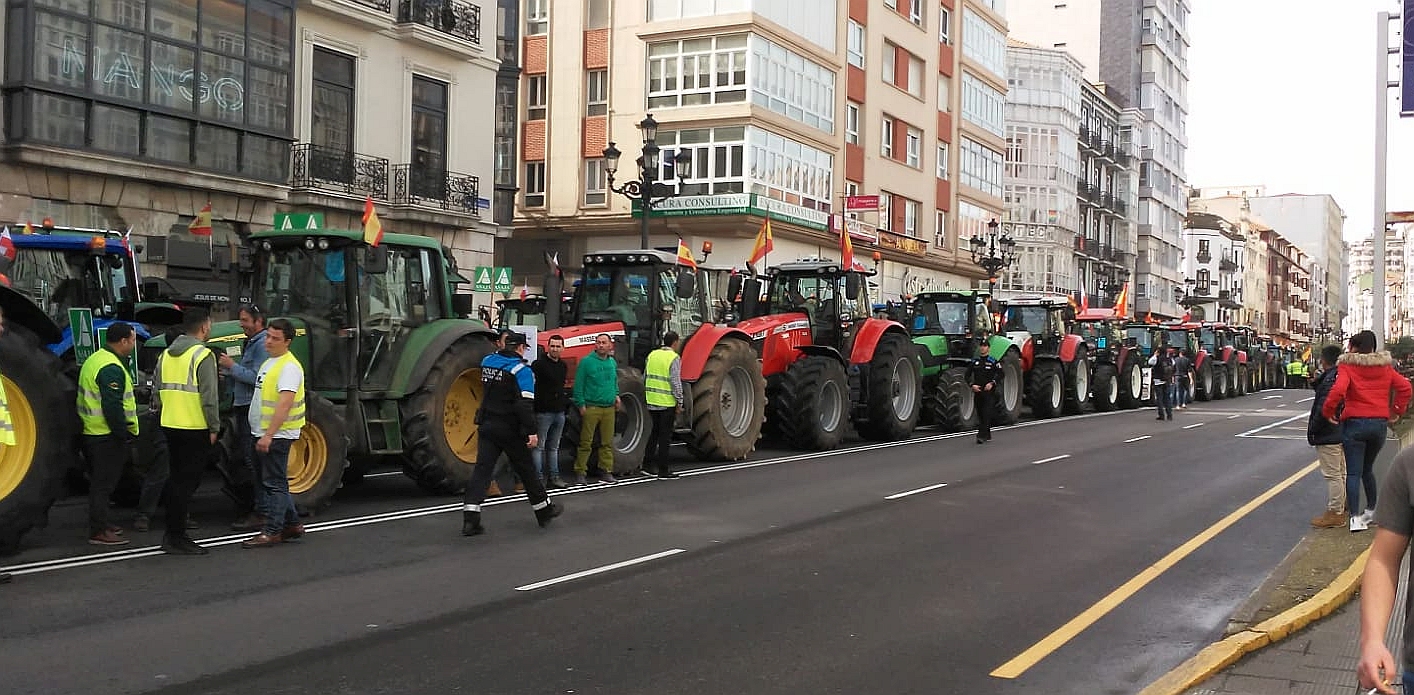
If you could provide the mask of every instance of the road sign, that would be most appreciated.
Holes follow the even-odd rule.
[[[274,228],[278,230],[289,230],[316,231],[324,229],[324,213],[275,213],[274,218]]]
[[[507,267],[497,267],[495,270],[493,292],[507,293],[511,291],[513,286],[511,276],[511,268]]]
[[[473,279],[473,292],[490,292],[493,288],[493,277],[495,268],[484,266],[478,266],[474,268]]]
[[[69,320],[74,349],[76,364],[81,364],[97,350],[97,344],[93,324],[92,311],[87,308],[70,308],[69,313]]]
[[[845,212],[871,211],[877,211],[880,207],[880,195],[857,195],[855,196],[846,196],[845,201]]]

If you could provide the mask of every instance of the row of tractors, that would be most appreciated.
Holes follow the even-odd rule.
[[[552,335],[563,338],[570,375],[603,333],[614,341],[622,400],[613,442],[616,473],[636,472],[643,465],[650,425],[643,393],[643,365],[665,331],[681,335],[685,406],[677,425],[690,453],[704,461],[740,461],[766,436],[796,449],[825,450],[840,446],[850,429],[868,441],[906,439],[921,421],[952,431],[976,426],[966,367],[984,339],[1003,368],[995,421],[1015,423],[1025,401],[1039,418],[1077,411],[1089,402],[1100,410],[1137,406],[1147,396],[1144,361],[1155,346],[1184,344],[1199,353],[1200,399],[1273,384],[1250,366],[1246,333],[1218,325],[1144,326],[1142,334],[1113,316],[1074,315],[1064,299],[1018,297],[999,304],[981,291],[923,293],[901,317],[875,316],[864,272],[822,259],[779,264],[760,277],[726,268],[685,268],[671,252],[628,250],[586,254],[572,298],[562,303],[562,273],[552,264],[542,298],[502,307],[507,322],[536,325],[542,351]],[[272,230],[253,234],[232,261],[244,290],[267,315],[289,318],[298,326],[292,350],[304,366],[312,395],[309,422],[290,459],[291,490],[303,512],[317,512],[345,482],[357,481],[373,467],[393,464],[429,493],[451,494],[465,486],[476,451],[481,359],[495,349],[496,330],[478,319],[450,251],[426,237],[388,233],[377,248],[364,244],[359,230]],[[65,307],[87,306],[98,321],[137,323],[146,342],[139,352],[138,397],[151,389],[151,367],[166,342],[161,329],[176,322],[175,307],[142,305],[131,254],[114,236],[56,234],[16,238],[19,256],[11,287],[0,287],[6,330],[0,341],[0,374],[20,436],[16,447],[0,446],[0,552],[14,551],[23,532],[44,522],[48,509],[79,460],[74,400],[76,368]],[[229,496],[243,504],[250,488],[229,427],[213,460]],[[207,344],[238,359],[244,337],[235,321],[216,324]],[[163,454],[153,426],[147,426],[133,461]],[[576,446],[579,429],[572,411],[562,447]]]

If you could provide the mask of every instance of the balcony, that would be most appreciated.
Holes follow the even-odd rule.
[[[1082,181],[1077,184],[1077,196],[1084,201],[1094,204],[1098,202],[1101,196],[1100,191],[1098,187],[1087,182]]]
[[[1080,127],[1078,135],[1078,140],[1079,146],[1084,150],[1086,150],[1098,156],[1099,152],[1091,145],[1095,140],[1094,135],[1087,127]]]
[[[401,24],[415,24],[479,45],[481,22],[479,6],[457,0],[400,0],[398,7],[397,22]]]
[[[1210,262],[1212,259],[1211,253],[1206,251],[1201,251],[1196,254],[1195,258],[1197,262],[1206,264]]]
[[[391,166],[392,195],[390,201],[394,205],[433,207],[459,214],[479,217],[479,179],[475,176],[439,170],[415,169],[410,163]]]
[[[1116,216],[1123,217],[1127,217],[1129,213],[1129,208],[1128,204],[1119,198],[1115,198],[1111,207]]]
[[[1101,195],[1100,194],[1098,202],[1100,207],[1104,209],[1113,211],[1116,200],[1112,193],[1105,193]]]
[[[1115,145],[1112,141],[1104,140],[1099,149],[1101,156],[1112,161],[1115,161],[1116,151]]]
[[[1238,267],[1234,260],[1228,257],[1223,257],[1219,263],[1219,270],[1226,272],[1234,272],[1238,270]]]
[[[389,163],[386,159],[308,143],[296,143],[292,148],[291,184],[294,189],[329,191],[357,198],[370,197],[379,200],[388,200]]]
[[[1084,238],[1080,247],[1081,252],[1088,256],[1099,258],[1100,256],[1100,244],[1098,239]]]

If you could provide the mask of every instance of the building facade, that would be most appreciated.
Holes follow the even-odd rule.
[[[1133,129],[1118,107],[1084,79],[1082,65],[1063,50],[1039,48],[1014,43],[1008,49],[1007,153],[1005,182],[1006,202],[1004,229],[1017,241],[1018,267],[1002,278],[1002,290],[1082,295],[1090,307],[1112,307],[1133,271],[1136,255],[1134,177],[1128,141]]]
[[[389,0],[205,0],[173,3],[154,0],[27,0],[10,3],[4,31],[4,153],[0,168],[0,219],[11,222],[52,218],[57,226],[131,229],[141,245],[144,276],[165,276],[182,296],[218,297],[228,285],[212,280],[213,249],[271,225],[275,211],[324,212],[327,226],[357,227],[365,198],[373,197],[388,229],[437,237],[469,263],[490,257],[496,226],[483,218],[480,182],[491,180],[490,94],[498,63],[481,38],[481,18],[492,10],[488,0],[415,0],[394,6]],[[211,240],[193,240],[186,225],[210,202],[215,234]]]
[[[1375,283],[1374,276],[1373,240],[1369,237],[1350,245],[1349,278],[1347,282],[1347,292],[1350,299],[1349,315],[1343,324],[1345,334],[1351,334],[1363,330],[1376,330],[1373,321],[1373,306],[1381,292],[1385,303],[1385,334],[1389,340],[1408,335],[1414,335],[1414,318],[1409,311],[1414,305],[1414,284],[1409,276],[1414,269],[1414,246],[1408,242],[1414,231],[1414,224],[1400,223],[1387,225],[1385,242],[1386,276],[1384,283]]]
[[[1087,81],[1104,85],[1104,93],[1122,108],[1138,108],[1143,115],[1143,124],[1136,124],[1133,141],[1137,152],[1137,256],[1134,283],[1136,312],[1151,313],[1156,317],[1181,316],[1180,298],[1184,292],[1180,264],[1183,224],[1187,211],[1184,191],[1187,141],[1186,132],[1189,34],[1186,22],[1191,9],[1187,0],[1072,0],[1063,3],[1050,0],[1009,0],[1007,12],[1011,34],[1015,39],[1046,48],[1062,49],[1072,54],[1084,67]]]
[[[775,248],[767,264],[805,257],[839,258],[839,228],[849,228],[858,260],[880,252],[879,297],[893,299],[922,289],[971,286],[983,273],[971,262],[965,241],[1001,215],[1006,26],[994,0],[657,0],[615,4],[605,0],[530,0],[523,19],[520,185],[515,236],[504,245],[498,260],[535,288],[543,272],[542,251],[556,252],[571,265],[584,251],[639,247],[640,221],[631,202],[611,190],[601,153],[612,142],[624,153],[615,184],[639,178],[634,162],[644,141],[637,125],[651,113],[665,160],[654,174],[665,185],[683,174],[676,196],[659,205],[649,222],[650,247],[674,247],[680,237],[693,249],[712,241],[712,263],[742,266],[765,219],[772,220]],[[879,195],[879,210],[844,214],[843,198],[852,195]],[[675,170],[668,160],[681,150],[692,157],[685,171]]]
[[[1191,207],[1185,226],[1184,275],[1185,292],[1181,302],[1192,319],[1238,323],[1243,317],[1243,288],[1247,258],[1247,240],[1239,228],[1216,214],[1197,210],[1197,205]]]

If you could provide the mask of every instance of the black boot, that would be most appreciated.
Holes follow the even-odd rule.
[[[480,521],[481,517],[480,512],[464,511],[464,522],[462,530],[462,535],[467,536],[474,536],[484,534],[485,530]]]
[[[657,477],[660,479],[674,479],[679,477],[678,474],[672,472],[668,466],[661,466],[658,468]]]
[[[535,510],[535,515],[539,526],[543,528],[549,525],[552,520],[562,514],[564,509],[563,505],[548,501],[547,506]]]

